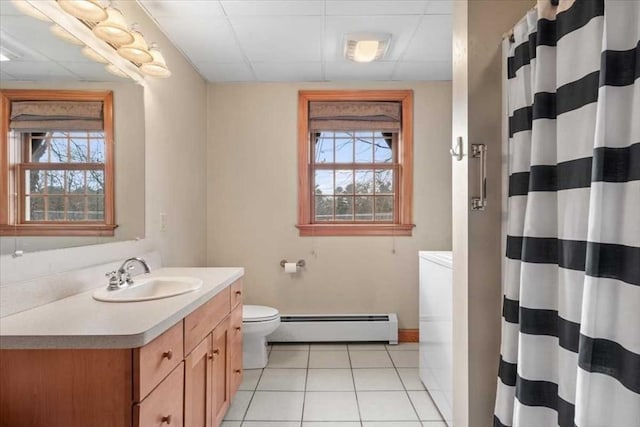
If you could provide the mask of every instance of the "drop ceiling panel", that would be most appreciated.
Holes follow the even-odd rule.
[[[194,64],[201,74],[209,81],[222,82],[250,82],[256,80],[250,66],[245,63],[229,63],[199,62]]]
[[[225,17],[218,17],[206,19],[202,18],[161,17],[157,20],[167,35],[184,53],[188,57],[194,62],[205,61],[216,61],[225,63],[234,62],[241,62],[245,59],[236,40],[232,29]]]
[[[2,62],[2,71],[14,76],[18,76],[22,80],[35,81],[66,80],[77,80],[77,77],[66,69],[56,64],[48,62],[14,61]]]
[[[105,70],[105,66],[106,65],[91,61],[93,62],[69,63],[64,63],[63,66],[73,73],[79,81],[95,81],[118,82],[131,82],[131,79],[119,77],[110,73]]]
[[[258,81],[423,80],[451,78],[451,17],[453,0],[204,0],[200,1],[174,0],[138,0],[171,40],[209,81]],[[390,49],[382,62],[367,64],[354,64],[343,57],[345,35],[359,32],[392,34]]]
[[[204,0],[139,0],[154,18],[165,17],[177,17],[175,16],[188,17],[207,18],[224,15],[224,11],[218,1]]]
[[[252,63],[253,68],[259,81],[287,82],[306,81],[323,81],[322,62],[307,62],[285,63],[279,63],[265,62],[263,63]]]
[[[51,24],[23,15],[24,16],[2,16],[0,19],[0,28],[14,40],[20,44],[25,44],[25,51],[31,50],[36,51],[41,54],[52,60],[59,61],[74,61],[85,62],[89,60],[80,53],[80,47],[61,40],[52,34],[49,29]]]
[[[451,60],[452,54],[452,22],[451,15],[424,15],[422,19],[413,39],[405,52],[402,59],[409,61],[438,61]]]
[[[324,0],[304,0],[294,1],[290,0],[278,1],[253,0],[249,1],[230,1],[224,0],[220,2],[227,16],[268,16],[275,15],[288,16],[323,15],[324,11]]]
[[[451,80],[452,66],[450,61],[424,61],[422,62],[398,62],[392,76],[392,80],[405,81],[434,80]]]
[[[327,62],[325,65],[325,75],[328,81],[366,81],[391,80],[392,74],[396,63],[391,61],[387,62],[375,62],[366,64],[347,61],[340,62]]]
[[[425,12],[427,14],[453,14],[453,0],[430,0],[427,5]]]
[[[312,62],[321,60],[321,50],[322,16],[238,16],[229,18],[232,26],[245,53],[249,60],[253,62]]]
[[[342,0],[327,0],[326,5],[326,15],[344,15],[348,16],[377,15],[419,15],[423,13],[428,2],[424,0],[420,1],[391,0],[383,1]]]
[[[349,33],[360,32],[366,32],[387,33],[392,34],[391,43],[388,51],[385,60],[398,60],[409,43],[420,21],[420,16],[416,15],[394,15],[392,16],[355,16],[351,17],[339,16],[331,16],[326,18],[324,44],[324,57],[326,61],[335,61],[343,57],[344,36]]]

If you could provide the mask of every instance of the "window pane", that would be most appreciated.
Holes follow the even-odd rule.
[[[354,190],[354,183],[353,185],[354,174],[352,170],[335,170],[335,194],[353,194]]]
[[[391,163],[393,160],[392,142],[392,138],[390,134],[386,134],[387,138],[384,137],[382,133],[376,133],[376,137],[374,145],[374,163]]]
[[[333,196],[315,196],[315,222],[332,221],[333,219]]]
[[[375,192],[378,194],[389,194],[394,192],[393,179],[393,170],[376,170],[375,175]]]
[[[45,219],[44,211],[44,207],[45,201],[43,197],[27,197],[28,205],[28,210],[26,213],[26,220],[37,221],[41,221]]]
[[[335,163],[353,163],[353,138],[346,139],[344,138],[336,138],[335,143]]]
[[[46,133],[42,132],[37,133],[33,132],[29,140],[30,146],[30,155],[29,162],[48,162],[49,156],[49,147],[47,138]]]
[[[323,132],[315,141],[315,163],[334,163],[333,154],[333,137],[331,132]],[[311,138],[315,138],[316,133],[313,133]]]
[[[333,195],[333,171],[321,170],[316,170],[315,172],[314,191],[316,195]]]
[[[65,209],[65,196],[50,196],[46,198],[47,206],[47,211],[46,220],[51,221],[64,221],[65,217],[64,215]]]
[[[52,138],[49,145],[50,153],[50,162],[58,163],[62,163],[69,162],[69,159],[67,151],[68,145],[68,140],[65,138]]]
[[[88,220],[93,221],[100,221],[104,220],[104,196],[87,196],[88,210]]]
[[[339,196],[335,198],[335,221],[353,221],[353,197],[343,196]]]
[[[379,196],[375,198],[375,221],[393,221],[394,200],[394,196]]]
[[[68,199],[68,204],[67,221],[81,221],[86,220],[85,214],[85,210],[86,196],[69,196]]]
[[[374,173],[373,170],[357,170],[355,173],[356,185],[356,194],[373,194],[373,177]]]
[[[56,171],[47,171],[47,183],[46,192],[50,194],[60,194],[64,193],[65,186],[64,185],[65,181],[64,180],[65,171],[60,171],[54,170]]]
[[[355,221],[373,221],[373,198],[369,196],[360,196],[355,198]]]
[[[46,186],[45,179],[46,171],[29,170],[25,172],[25,188],[28,188],[29,194],[43,194]]]
[[[88,158],[88,148],[89,140],[85,138],[73,138],[69,140],[70,154],[70,162],[75,162],[82,163],[87,162]]]
[[[100,170],[88,170],[87,173],[87,193],[92,194],[104,194],[104,171]]]
[[[91,139],[90,142],[90,149],[89,162],[98,163],[105,163],[105,146],[104,139]]]
[[[66,171],[67,192],[70,193],[84,194],[85,190],[85,171]]]
[[[373,158],[373,132],[356,132],[355,153],[355,163],[371,163]]]

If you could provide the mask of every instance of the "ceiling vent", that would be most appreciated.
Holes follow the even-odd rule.
[[[355,33],[353,34],[346,34],[345,39],[344,54],[347,59],[356,62],[370,62],[379,60],[383,58],[388,50],[390,43],[391,35],[384,33]]]

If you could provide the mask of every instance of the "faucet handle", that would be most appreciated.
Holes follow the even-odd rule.
[[[109,280],[109,284],[108,289],[111,290],[118,289],[119,287],[118,273],[115,270],[110,272],[105,273],[105,278],[106,276]]]

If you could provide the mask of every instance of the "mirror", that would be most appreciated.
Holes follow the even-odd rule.
[[[0,51],[2,58],[0,65],[0,89],[109,90],[113,92],[114,106],[115,184],[115,213],[117,226],[114,237],[24,237],[0,236],[0,255],[7,255],[18,251],[29,252],[144,238],[145,229],[145,209],[144,170],[145,163],[144,88],[132,81],[109,74],[102,65],[87,58],[80,51],[82,47],[64,41],[53,35],[50,29],[53,23],[41,21],[25,15],[14,7],[12,0],[0,0]]]

